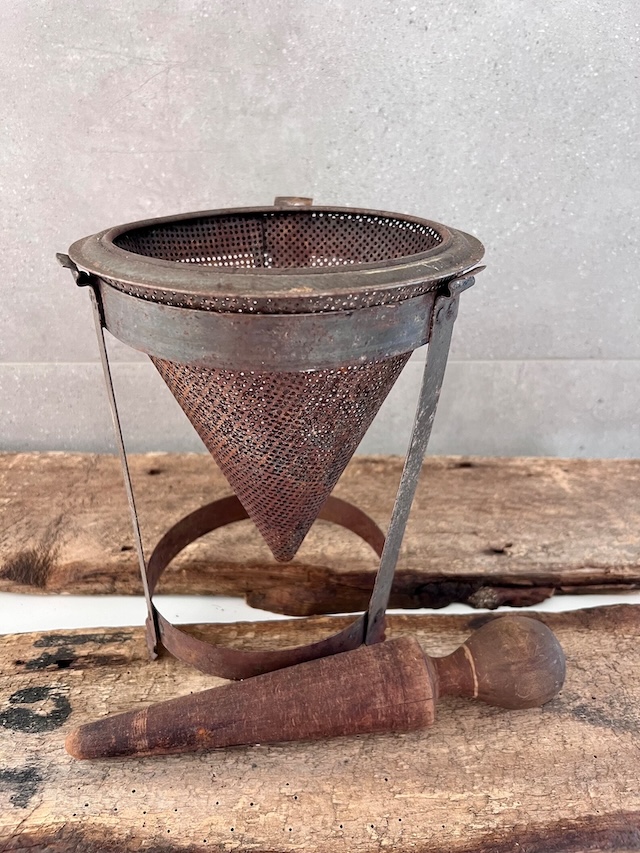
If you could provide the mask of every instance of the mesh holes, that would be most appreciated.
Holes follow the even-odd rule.
[[[166,260],[216,267],[247,268],[308,268],[384,262],[425,252],[442,243],[442,238],[435,229],[428,225],[410,220],[366,214],[316,211],[264,212],[211,216],[150,226],[126,232],[113,240],[116,245],[133,253]]]
[[[335,369],[292,373],[230,371],[186,366],[155,358],[153,362],[278,560],[291,560],[411,354],[407,353],[382,361]]]
[[[179,263],[221,269],[313,269],[349,266],[355,271],[362,264],[383,263],[428,251],[442,243],[443,237],[428,223],[364,213],[312,211],[254,212],[201,217],[130,230],[113,239],[118,247],[143,256]],[[286,313],[342,311],[393,303],[436,289],[440,282],[412,283],[406,285],[331,295],[309,292],[300,297],[284,291],[275,298],[261,294],[256,288],[251,296],[174,292],[105,278],[108,284],[133,296],[176,306],[221,312]]]

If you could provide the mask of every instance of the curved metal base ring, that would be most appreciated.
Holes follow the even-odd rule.
[[[203,672],[229,679],[242,679],[292,665],[356,648],[364,642],[366,629],[366,614],[363,614],[345,629],[319,642],[299,647],[260,651],[243,650],[210,644],[191,635],[168,622],[153,604],[153,612],[162,646],[177,658]],[[248,518],[248,514],[236,496],[231,496],[210,503],[186,516],[169,529],[156,546],[148,562],[147,573],[149,592],[152,597],[159,579],[172,560],[189,544],[216,529]],[[355,533],[372,547],[380,558],[385,542],[385,535],[371,518],[352,504],[334,497],[329,497],[317,518],[335,523]],[[147,636],[154,635],[147,619]]]

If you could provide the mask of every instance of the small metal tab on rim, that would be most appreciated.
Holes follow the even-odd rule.
[[[78,269],[76,265],[70,258],[67,254],[63,253],[56,253],[56,258],[58,262],[63,268],[67,268],[72,270],[78,272]]]
[[[475,282],[475,276],[487,268],[485,265],[481,265],[475,267],[446,283],[446,288],[449,296],[456,295],[471,287]]]
[[[91,282],[91,278],[89,274],[79,269],[73,260],[65,253],[56,253],[56,257],[59,263],[62,267],[70,270],[78,287],[83,287],[89,285]]]
[[[307,207],[312,206],[313,202],[312,198],[307,197],[279,196],[274,199],[274,206],[279,207]]]

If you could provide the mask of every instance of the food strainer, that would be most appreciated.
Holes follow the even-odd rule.
[[[279,197],[273,207],[197,212],[119,226],[76,242],[59,260],[72,270],[78,284],[90,287],[100,351],[129,500],[148,613],[147,635],[152,655],[159,645],[203,671],[237,679],[380,641],[384,635],[384,616],[403,535],[435,413],[461,290],[472,285],[484,247],[469,234],[416,217],[368,210],[313,206],[310,199]],[[353,530],[372,546],[381,559],[368,611],[342,632],[307,647],[271,651],[242,651],[208,644],[168,623],[151,601],[159,577],[175,556],[191,542],[218,527],[251,517],[277,560],[291,561],[315,519],[323,518]],[[126,344],[147,353],[236,493],[203,507],[174,524],[145,560],[104,338],[104,328]],[[387,535],[359,508],[333,497],[330,493],[414,349],[429,344],[412,436]]]

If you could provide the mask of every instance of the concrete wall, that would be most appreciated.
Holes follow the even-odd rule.
[[[111,451],[113,444],[87,298],[53,259],[77,238],[119,222],[195,209],[270,203],[276,194],[312,195],[319,203],[379,208],[423,215],[472,232],[486,242],[488,269],[462,301],[451,361],[431,447],[433,452],[621,456],[640,455],[640,296],[637,288],[639,215],[638,0],[485,0],[410,2],[303,0],[112,0],[108,3],[19,0],[0,5],[2,114],[1,145],[0,449],[67,449]],[[197,449],[201,446],[146,358],[116,344],[114,370],[131,449]],[[403,453],[423,354],[416,353],[361,449]]]

